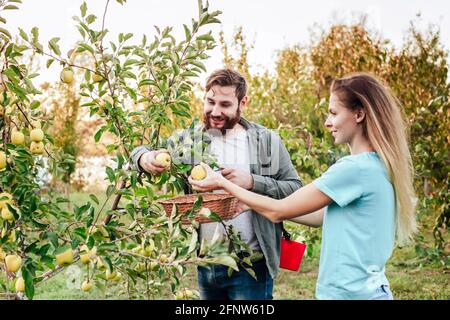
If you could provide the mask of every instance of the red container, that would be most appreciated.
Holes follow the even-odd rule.
[[[294,241],[288,240],[281,238],[281,249],[280,264],[280,268],[294,271],[298,271],[306,248],[305,244]]]

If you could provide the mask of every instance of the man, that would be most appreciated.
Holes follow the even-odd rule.
[[[287,151],[277,134],[259,125],[252,123],[241,117],[241,113],[248,103],[246,80],[238,73],[229,69],[220,69],[211,74],[207,80],[203,116],[203,126],[195,129],[210,132],[209,151],[217,156],[222,175],[227,179],[244,188],[278,199],[286,197],[303,186],[294,168]],[[208,300],[267,300],[272,299],[273,280],[279,272],[281,227],[258,214],[249,210],[226,222],[239,231],[242,238],[254,252],[260,252],[260,259],[252,262],[252,268],[256,275],[257,281],[244,269],[234,273],[229,277],[227,273],[228,267],[220,265],[198,268],[198,281],[201,298]],[[136,169],[158,175],[166,169],[155,161],[156,155],[162,151],[151,150],[147,147],[141,146],[133,150],[131,157]],[[211,240],[216,232],[225,232],[220,224],[214,222],[200,225],[200,239]]]

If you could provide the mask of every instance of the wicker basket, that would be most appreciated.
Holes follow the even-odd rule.
[[[237,199],[232,195],[224,193],[202,193],[203,200],[201,208],[207,208],[216,213],[224,220],[232,219],[235,214],[235,210]],[[159,201],[162,205],[167,215],[171,214],[174,204],[176,205],[180,214],[183,214],[191,210],[197,198],[201,194],[194,194],[190,195],[184,195],[165,200]],[[200,223],[206,223],[213,221],[203,216],[198,215],[199,210],[195,213],[197,214],[195,220]],[[189,219],[183,219],[183,224],[190,224]]]

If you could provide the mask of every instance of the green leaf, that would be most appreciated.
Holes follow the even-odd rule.
[[[139,62],[138,60],[132,59],[127,59],[129,60],[125,61],[124,66],[126,67],[132,65],[138,64]]]
[[[99,205],[99,201],[97,197],[93,194],[91,194],[89,195],[90,199],[91,199],[98,205]]]
[[[219,264],[227,266],[231,268],[236,271],[239,271],[236,261],[230,256],[217,256],[219,257],[215,257],[212,259],[210,261],[215,264]]]
[[[22,268],[22,276],[24,280],[25,284],[25,292],[26,296],[30,299],[34,299],[33,298],[35,292],[34,287],[34,283],[32,274],[29,269],[29,265],[26,265],[26,267]]]
[[[90,207],[89,209],[88,218],[86,222],[86,226],[89,227],[92,225],[94,218],[95,213],[95,209],[94,207]]]
[[[220,216],[216,213],[215,212],[211,212],[209,216],[209,219],[213,220],[211,221],[220,222],[222,220]]]
[[[108,251],[112,251],[116,250],[116,245],[113,243],[101,243],[97,248],[97,250],[98,254],[107,253]],[[104,257],[104,258],[108,264],[107,258],[108,260],[108,257]],[[112,269],[112,265],[113,264],[109,263],[110,264],[110,268]]]
[[[190,118],[191,116],[191,114],[185,111],[173,108],[172,109],[174,114],[178,115],[182,117]]]
[[[123,41],[125,42],[126,41],[133,37],[133,34],[131,33],[127,33],[124,37]]]
[[[116,189],[114,185],[109,185],[107,189],[107,190],[106,194],[108,198],[116,191]]]
[[[89,249],[92,249],[95,243],[95,241],[93,237],[89,237],[87,241],[87,245]]]
[[[125,87],[125,89],[133,100],[135,101],[137,100],[137,96],[135,92],[132,88],[128,87]]]
[[[83,38],[84,39],[86,34],[84,30],[84,29],[79,26],[77,26],[77,28],[79,32]]]
[[[203,198],[200,194],[195,201],[193,206],[191,210],[191,212],[194,212],[201,208],[203,202]]]
[[[174,75],[176,76],[180,74],[180,70],[178,65],[177,64],[173,64],[172,66],[173,72],[174,70]]]
[[[46,64],[46,66],[48,69],[55,60],[52,58],[48,60]]]
[[[198,234],[196,230],[194,229],[193,231],[191,240],[187,254],[189,254],[193,252],[196,249],[198,241]]]
[[[48,232],[47,235],[47,237],[55,248],[59,247],[58,246],[58,237],[56,233],[52,232]]]
[[[197,77],[197,74],[194,72],[190,71],[186,71],[180,74],[182,75],[180,76],[185,77]]]
[[[206,68],[204,64],[202,62],[196,61],[190,61],[190,65],[191,64],[198,67],[204,71],[206,72]]]
[[[30,108],[33,110],[37,109],[40,105],[40,101],[36,100],[34,101],[30,104]]]
[[[5,29],[0,27],[0,33],[4,34],[5,35],[9,38],[11,39],[12,38],[11,35],[8,30]]]
[[[19,34],[24,40],[28,42],[29,40],[28,36],[24,30],[20,28],[19,29]]]
[[[106,173],[111,183],[115,182],[115,175],[113,169],[109,167],[106,167]]]
[[[31,31],[31,32],[33,36],[33,41],[31,42],[36,43],[38,41],[39,35],[39,29],[37,27],[33,27]]]
[[[184,29],[185,33],[186,41],[189,42],[191,40],[192,36],[191,32],[187,26],[188,25],[183,24]]]
[[[100,128],[102,129],[98,130],[94,137],[96,143],[97,142],[101,139],[102,134],[103,136],[104,128]]]
[[[59,47],[57,43],[57,42],[61,39],[56,37],[56,38],[51,39],[48,44],[49,44],[49,48],[58,55],[61,55],[61,52]]]
[[[39,228],[44,229],[48,227],[48,225],[37,221],[38,220],[31,219],[31,221],[33,224],[34,225]]]
[[[140,197],[147,196],[147,192],[146,188],[142,187],[134,189],[134,193],[136,197]]]
[[[125,78],[137,79],[133,72],[127,71],[126,71],[122,73],[122,77]]]
[[[92,47],[85,43],[81,43],[79,44],[78,45],[77,52],[89,51],[90,53],[94,54],[94,49]]]
[[[205,34],[200,36],[199,37],[198,35],[197,40],[208,41],[214,41],[214,38],[209,34]]]
[[[84,17],[86,16],[87,9],[87,5],[86,2],[83,2],[83,3],[80,7],[81,16]]]
[[[19,8],[17,6],[13,5],[8,5],[4,7],[3,10],[18,10]]]
[[[91,24],[98,18],[94,15],[93,14],[89,15],[86,19],[86,22],[89,24]]]
[[[5,55],[6,57],[10,57],[11,53],[12,53],[14,48],[14,44],[12,42],[7,48],[5,51]]]

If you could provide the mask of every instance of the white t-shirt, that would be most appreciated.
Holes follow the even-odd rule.
[[[211,136],[211,153],[217,156],[218,164],[223,167],[228,168],[233,168],[242,170],[250,174],[250,167],[247,142],[247,131],[242,128],[228,133],[224,136],[220,135]],[[260,248],[253,226],[251,209],[242,213],[233,219],[224,221],[225,225],[231,225],[240,232],[241,239],[248,243],[253,250],[259,250]],[[226,233],[223,227],[220,223],[214,222],[209,223],[200,224],[200,239],[205,239],[210,243],[216,233],[215,237],[220,239]],[[222,190],[218,190],[214,192],[225,192]]]

